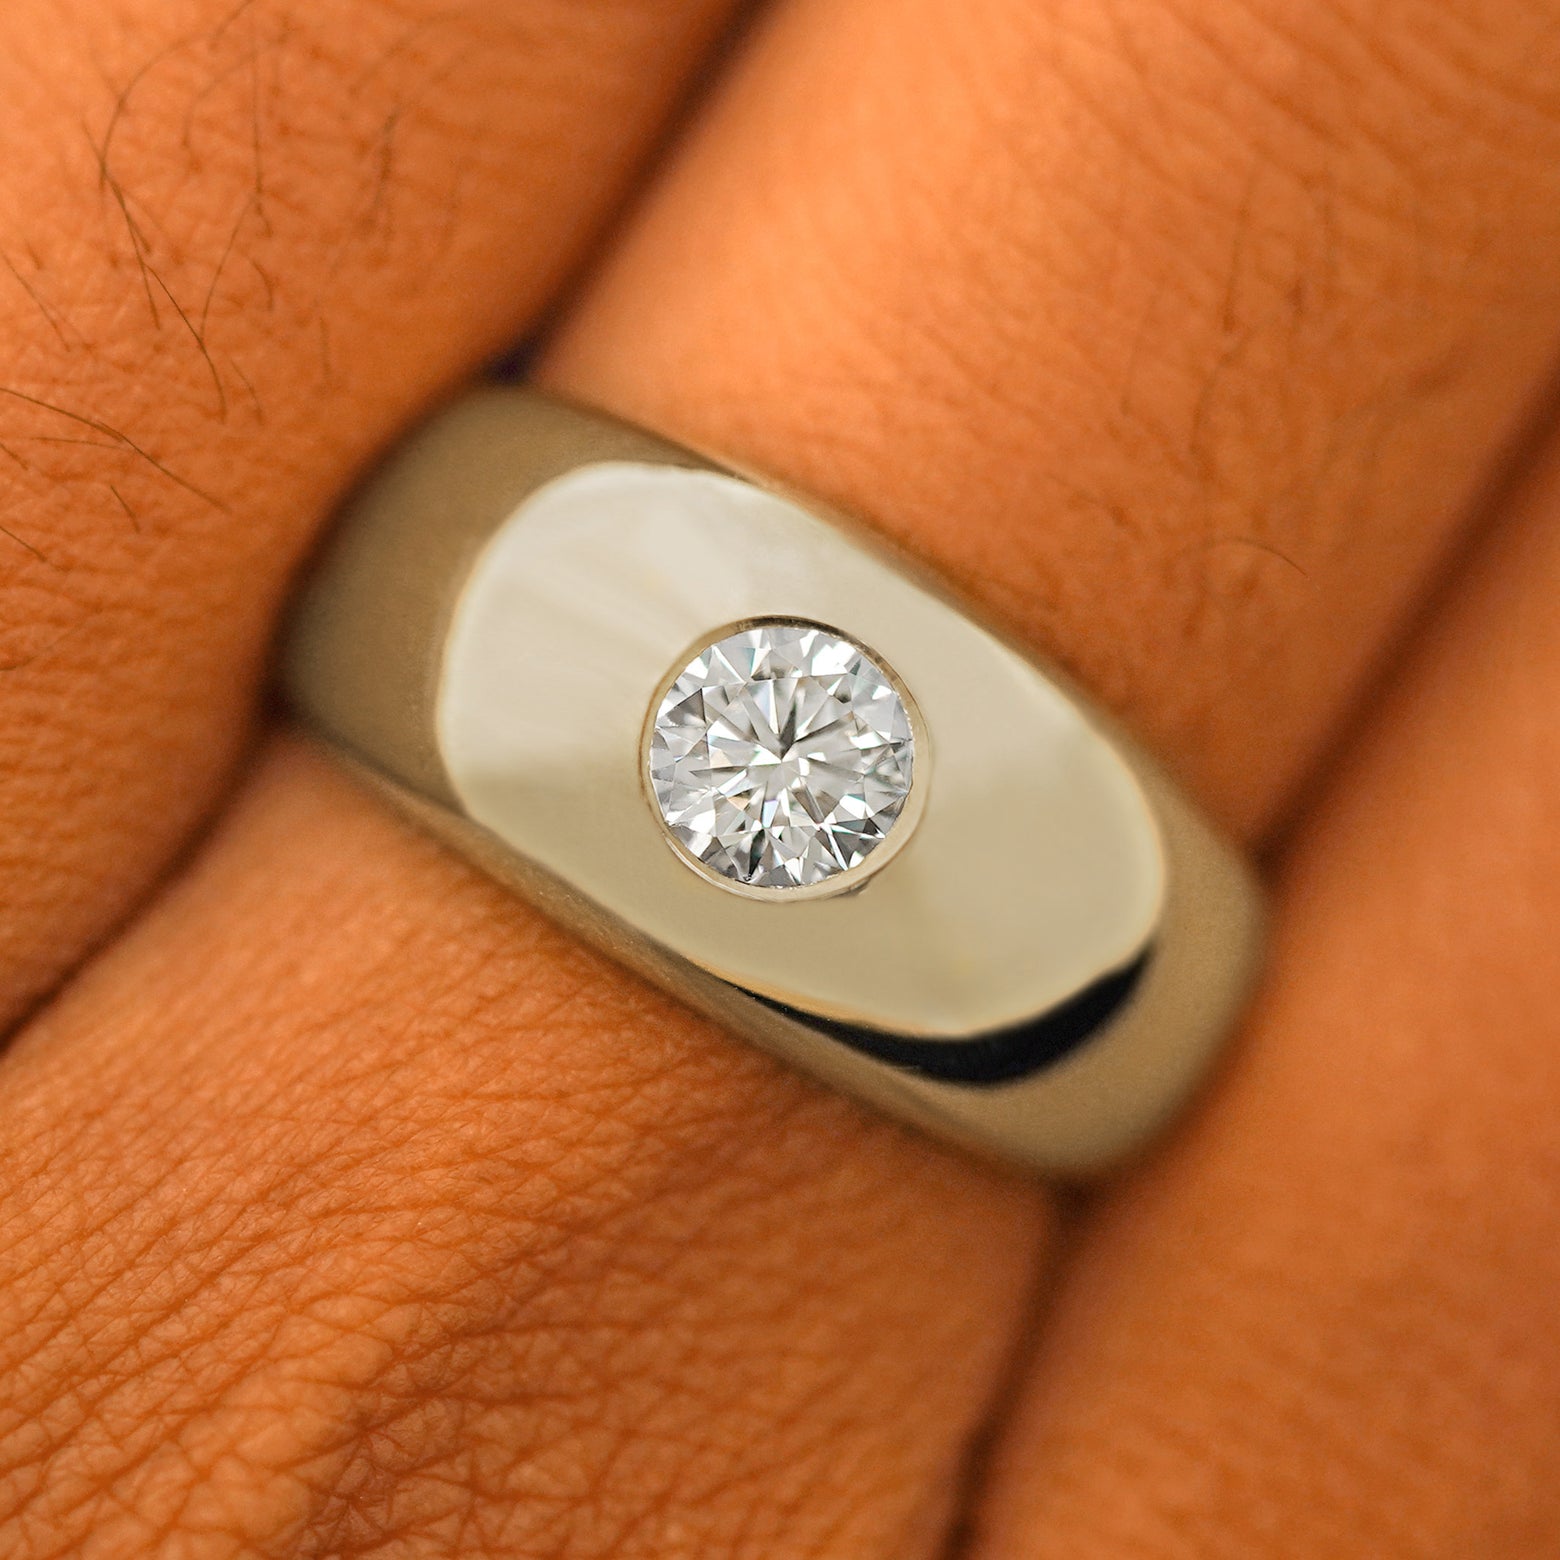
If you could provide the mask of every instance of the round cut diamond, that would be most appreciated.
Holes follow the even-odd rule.
[[[653,792],[668,829],[685,850],[712,871],[741,884],[777,890],[812,885],[857,866],[882,843],[904,806],[912,781],[913,741],[905,702],[883,671],[860,646],[820,626],[803,622],[766,622],[731,634],[703,649],[679,674],[656,709],[648,763]]]

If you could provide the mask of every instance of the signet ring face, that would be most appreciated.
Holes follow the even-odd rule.
[[[548,912],[734,1031],[834,1085],[967,1148],[1044,1173],[1082,1174],[1118,1161],[1150,1136],[1188,1095],[1236,1018],[1258,961],[1260,899],[1247,868],[1152,761],[1056,672],[1002,639],[849,521],[642,431],[529,391],[492,389],[471,394],[411,438],[350,505],[299,606],[285,653],[290,697],[311,728],[391,801]]]

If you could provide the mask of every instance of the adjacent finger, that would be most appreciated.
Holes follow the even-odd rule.
[[[406,829],[317,757],[290,748],[270,760],[196,871],[25,1034],[0,1066],[0,1372],[0,1549],[9,1554],[335,1555],[368,1552],[639,1557],[931,1555],[1024,1299],[1039,1219],[1027,1192],[855,1111],[656,996]]]
[[[1437,625],[1401,678],[1380,727],[1351,759],[1285,870],[1275,976],[1233,1072],[1190,1132],[1104,1206],[1056,1307],[984,1504],[976,1556],[1222,1557],[1368,1555],[1382,1560],[1549,1557],[1560,1549],[1560,1352],[1553,1303],[1560,1286],[1560,1058],[1554,1009],[1560,917],[1560,622],[1560,456],[1552,455],[1515,525],[1496,539],[1451,615]]]
[[[555,381],[669,433],[717,447],[868,514],[1125,712],[1224,819],[1250,834],[1277,816],[1402,618],[1546,375],[1560,337],[1560,133],[1547,3],[1141,4],[799,0],[775,15],[743,89],[724,96],[585,302],[549,367]]]
[[[398,425],[537,314],[620,191],[725,9],[724,0],[505,0],[500,4],[171,0],[137,7],[13,0],[0,16],[0,271],[0,733],[0,1024],[39,995],[126,911],[211,804],[249,724],[259,668],[283,587],[323,512],[351,473]]]

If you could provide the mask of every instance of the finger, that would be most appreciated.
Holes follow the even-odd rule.
[[[942,1542],[965,1450],[987,1410],[1038,1246],[1041,1209],[763,1063],[578,953],[310,765],[276,770],[197,881],[29,1039],[11,1065],[32,1119],[54,1124],[11,1168],[30,1191],[14,1288],[102,1342],[85,1351],[17,1326],[39,1395],[65,1407],[13,1437],[14,1511],[67,1543],[105,1514],[234,1510],[266,1532],[290,1521],[328,1552],[340,1511],[392,1539],[620,1554],[689,1551],[915,1555]],[[854,4],[792,8],[758,44],[551,368],[568,386],[857,504],[967,580],[1007,580],[1008,615],[1120,701],[1238,825],[1272,813],[1340,696],[1305,666],[1320,653],[1338,679],[1363,665],[1501,438],[1552,320],[1536,132],[1470,135],[1522,101],[1521,12],[1434,79],[1457,88],[1428,139],[1417,96],[1364,64],[1408,36],[1372,37],[1355,61],[1372,90],[1335,100],[1324,133],[1340,188],[1332,253],[1349,279],[1369,260],[1382,134],[1424,185],[1426,275],[1463,266],[1476,308],[1443,283],[1427,308],[1387,318],[1337,284],[1336,341],[1303,332],[1277,426],[1265,422],[1288,289],[1238,253],[1205,243],[1204,228],[1304,236],[1288,180],[1258,196],[1196,137],[1148,146],[1126,185],[1121,289],[1152,295],[1131,267],[1163,249],[1238,276],[1232,310],[1252,309],[1251,362],[1224,349],[1223,298],[1187,260],[1130,375],[1132,328],[1097,287],[1098,330],[1047,327],[1114,228],[1055,223],[1060,192],[1103,162],[1105,134],[1053,110],[1095,54],[1058,55],[1032,7]],[[1266,107],[1157,10],[1165,58],[1198,103],[1229,104],[1229,142],[1318,151],[1312,119]],[[1313,584],[1259,563],[1231,581],[1218,539],[1235,514],[1291,517]],[[900,111],[903,90],[924,97],[960,61],[980,145],[922,144]],[[1194,480],[1113,412],[1129,379],[1157,421],[1213,461]],[[236,1189],[232,1202],[168,1227],[190,1145],[204,1145],[200,1185]],[[1042,505],[1061,470],[1128,509],[1131,543],[1089,508]],[[1462,241],[1482,201],[1533,225],[1486,249]],[[118,1318],[175,1257],[180,1276],[147,1324]],[[1304,534],[1273,473],[1321,472]],[[888,288],[903,264],[918,276],[879,318],[852,291]],[[1358,435],[1360,389],[1394,413],[1375,442]],[[34,1217],[103,1204],[101,1234]],[[962,226],[979,170],[1014,170]],[[1326,593],[1343,650],[1327,649],[1310,591]],[[1323,77],[1332,32],[1291,59]],[[1088,371],[1081,354],[1098,339],[1123,349]],[[338,1354],[313,1326],[347,1315]],[[342,1423],[370,1427],[332,1463]],[[1243,680],[1219,684],[1220,639]],[[226,1282],[234,1241],[253,1258]],[[1368,325],[1383,357],[1349,345]],[[276,1335],[302,1299],[301,1332]],[[1416,466],[1435,454],[1436,494]]]
[[[1547,4],[1163,4],[1121,6],[802,0],[776,15],[743,90],[726,94],[589,296],[550,366],[554,380],[667,432],[732,453],[868,514],[1123,710],[1223,818],[1248,834],[1274,819],[1392,634],[1552,362],[1560,318],[1559,143]]]
[[[1552,454],[1514,526],[1497,537],[1452,615],[1437,625],[1403,675],[1378,731],[1353,758],[1297,846],[1285,876],[1274,978],[1237,1067],[1179,1146],[1111,1199],[1080,1252],[1004,1445],[984,1510],[978,1556],[1204,1556],[1543,1557],[1560,1549],[1560,1350],[1553,1310],[1560,1279],[1560,1070],[1554,1013],[1560,898],[1560,742],[1552,714],[1560,697],[1560,632],[1552,605],[1560,585],[1560,459]]]
[[[0,318],[7,350],[0,376],[0,702],[0,1024],[39,994],[123,913],[210,804],[247,728],[259,666],[283,586],[323,511],[349,475],[412,412],[536,315],[613,201],[726,6],[719,0],[510,1],[492,6],[179,0],[134,8],[19,0],[0,9]]]
[[[0,1414],[0,1550],[19,1557],[76,1552],[92,1538],[111,1557],[169,1550],[216,1555],[386,1552],[634,1557],[931,1555],[1024,1296],[1038,1217],[1028,1193],[875,1121],[698,1023],[406,830],[316,757],[291,749],[269,763],[195,873],[23,1035],[0,1069],[8,1126],[0,1141],[0,1367],[10,1384]]]

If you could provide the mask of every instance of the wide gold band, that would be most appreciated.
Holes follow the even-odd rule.
[[[1262,915],[1249,871],[1151,760],[1060,676],[979,623],[862,529],[809,502],[616,421],[524,390],[475,392],[413,436],[350,505],[302,601],[287,644],[287,682],[297,710],[369,782],[484,868],[611,953],[739,1033],[849,1092],[983,1154],[1052,1174],[1096,1171],[1132,1151],[1164,1122],[1194,1086],[1237,1015],[1257,963]],[[690,652],[724,629],[773,619],[826,625],[872,649],[899,679],[916,722],[916,779],[892,843],[870,872],[807,892],[747,892],[693,869],[668,834],[645,777],[645,735],[652,708]]]

